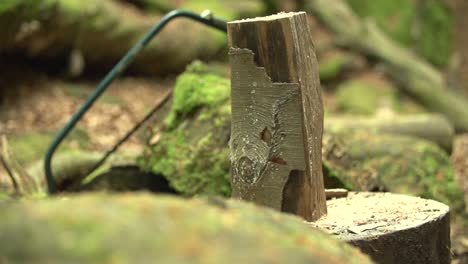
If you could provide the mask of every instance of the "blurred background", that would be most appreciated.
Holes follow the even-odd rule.
[[[463,230],[467,221],[464,205],[468,190],[468,121],[468,2],[464,0],[284,0],[173,0],[1,0],[0,5],[0,131],[4,166],[0,166],[0,182],[4,196],[14,191],[11,173],[34,178],[43,187],[42,160],[48,145],[93,90],[99,81],[137,41],[166,13],[177,8],[200,13],[208,8],[215,16],[228,21],[276,13],[282,11],[306,11],[310,16],[311,32],[318,59],[325,111],[324,170],[329,187],[344,186],[357,190],[390,191],[415,194],[453,204],[460,218],[454,229],[454,251],[458,261],[468,254],[468,239]],[[173,90],[183,86],[182,77],[210,90],[206,73],[220,78],[212,85],[228,84],[229,74],[226,34],[186,19],[179,19],[170,23],[137,57],[130,67],[107,91],[79,123],[58,151],[54,165],[61,189],[65,190],[88,176],[85,172],[151,109],[175,93],[174,104],[192,103],[183,99],[188,96]],[[207,192],[229,195],[230,189],[226,185],[229,166],[225,153],[228,139],[220,139],[210,151],[220,155],[219,170],[191,164],[190,168],[174,162],[160,163],[158,159],[172,155],[167,145],[174,130],[165,118],[174,110],[171,101],[120,148],[103,172],[114,166],[132,167],[140,174],[158,181],[131,183],[132,188],[147,188],[189,195]],[[213,172],[223,187],[218,189],[187,191],[175,179],[190,169]],[[221,115],[225,97],[220,92],[213,116]],[[128,183],[107,183],[98,188],[126,188]],[[351,130],[378,131],[371,137],[357,133],[343,135]],[[198,150],[186,155],[196,159],[211,159]],[[192,141],[201,139],[195,136],[183,144],[192,152]],[[176,117],[193,121],[197,112]],[[198,126],[189,122],[180,129],[197,130]],[[344,162],[339,150],[340,146],[350,158]],[[206,103],[198,103],[197,109],[213,106]],[[389,168],[390,164],[400,164],[397,168]],[[434,189],[441,181],[443,187]],[[427,185],[417,188],[425,180]]]

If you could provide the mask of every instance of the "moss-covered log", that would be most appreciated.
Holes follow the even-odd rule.
[[[343,184],[349,189],[363,191],[367,190],[378,191],[390,191],[396,193],[415,195],[436,200],[444,203],[458,211],[464,209],[463,194],[458,184],[454,178],[454,171],[448,154],[436,145],[428,141],[408,136],[400,136],[370,133],[365,130],[353,133],[343,133],[339,134],[329,133],[324,134],[324,145],[323,152],[326,186],[331,187]]]
[[[174,93],[174,103],[164,126],[157,127],[153,136],[158,139],[140,159],[140,164],[143,168],[165,176],[173,188],[184,195],[207,194],[230,195],[229,175],[228,144],[230,129],[230,117],[229,84],[225,78],[193,68],[178,77]],[[351,133],[344,135],[326,132],[323,149],[326,188],[343,187],[359,191],[374,190],[384,190],[426,197],[447,203],[457,208],[463,207],[463,196],[453,177],[453,171],[447,153],[433,143],[423,139],[415,137],[388,135],[384,133],[369,133],[367,127],[360,133]]]
[[[326,26],[336,32],[338,41],[342,45],[357,49],[371,56],[379,59],[388,75],[400,83],[402,88],[408,93],[416,98],[425,106],[429,109],[444,114],[454,124],[456,131],[468,131],[468,101],[462,97],[455,94],[448,87],[444,79],[443,74],[408,49],[405,48],[391,39],[380,30],[372,21],[359,19],[357,16],[343,0],[315,0],[313,1],[307,1],[308,4],[306,9],[317,15]]]
[[[147,194],[136,194],[112,195],[95,194],[63,198],[59,197],[46,200],[9,201],[0,203],[0,241],[10,241],[0,246],[0,255],[3,263],[142,263],[148,262],[165,263],[355,263],[372,263],[369,258],[356,249],[304,224],[299,218],[281,214],[271,210],[244,203],[213,198],[205,200],[187,200],[166,196],[154,196]]]
[[[453,127],[450,123],[444,116],[436,114],[421,114],[417,115],[395,115],[383,117],[371,117],[371,118],[351,116],[333,117],[327,117],[325,124],[325,129],[326,133],[343,133],[366,130],[372,133],[384,134],[405,135],[422,138],[435,143],[449,152],[451,151],[454,138],[454,131]]]
[[[117,62],[159,19],[157,15],[152,16],[146,15],[127,4],[109,0],[100,1],[90,0],[77,1],[73,0],[52,0],[44,1],[22,0],[6,0],[0,2],[0,24],[2,31],[0,38],[0,54],[19,53],[31,58],[49,59],[66,58],[70,57],[72,61],[84,63],[86,67],[91,67],[99,69],[108,68]],[[186,19],[181,19],[172,22],[149,44],[136,59],[132,66],[133,70],[149,73],[162,74],[182,70],[185,65],[196,58],[205,59],[213,57],[221,48],[225,47],[226,37],[223,33]],[[212,6],[206,4],[205,8],[212,8],[215,13],[219,11],[224,19],[234,19],[240,16],[237,9],[225,9],[218,5]],[[186,8],[199,10],[203,7],[193,8]]]

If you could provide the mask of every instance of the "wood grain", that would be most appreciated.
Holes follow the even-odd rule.
[[[309,221],[315,220],[326,213],[325,196],[321,164],[321,144],[323,128],[323,110],[318,73],[318,65],[305,11],[296,13],[282,13],[267,17],[235,21],[228,23],[228,39],[230,48],[232,108],[231,154],[233,197],[249,200],[287,212],[298,215]]]

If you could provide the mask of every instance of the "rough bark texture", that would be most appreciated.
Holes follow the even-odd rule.
[[[20,53],[30,58],[37,59],[76,58],[69,61],[81,61],[85,67],[93,67],[98,69],[109,68],[114,64],[159,20],[159,16],[148,16],[129,6],[115,1],[73,0],[32,1],[26,0],[9,0],[0,2],[0,24],[3,30],[0,36],[0,53]],[[218,51],[225,46],[225,34],[186,19],[172,22],[145,48],[132,65],[132,69],[142,72],[154,74],[161,74],[182,70],[186,64],[196,58],[206,59],[214,55]]]
[[[455,94],[448,88],[446,83],[442,74],[423,60],[388,37],[373,23],[361,20],[356,16],[345,2],[341,0],[314,0],[309,2],[307,9],[316,14],[323,22],[327,26],[337,33],[338,40],[343,45],[358,49],[367,54],[378,58],[389,76],[401,83],[401,87],[408,93],[416,98],[429,109],[442,113],[453,123],[457,131],[468,131],[468,103],[466,99]]]
[[[188,200],[174,197],[132,193],[119,195],[90,194],[39,200],[8,201],[0,203],[0,239],[9,243],[2,243],[0,254],[2,263],[192,263],[334,263],[346,263],[363,264],[372,263],[368,257],[349,245],[304,224],[299,218],[249,204],[213,198],[204,200],[198,199]]]
[[[435,114],[421,114],[417,115],[404,115],[384,117],[375,117],[371,118],[347,116],[341,117],[327,117],[325,124],[325,132],[332,133],[343,133],[366,130],[373,133],[385,134],[404,135],[412,136],[422,138],[437,144],[449,152],[451,151],[454,138],[454,130],[452,125],[444,116]]]
[[[299,215],[310,221],[317,219],[326,213],[325,198],[321,165],[321,139],[323,128],[323,109],[318,72],[318,65],[313,47],[306,13],[283,13],[266,17],[228,22],[228,38],[230,47],[232,120],[230,145],[231,149],[233,197],[249,200],[281,210]]]
[[[376,263],[383,264],[412,263],[417,264],[450,264],[450,222],[449,209],[446,205],[430,200],[407,196],[388,193],[352,193],[346,198],[341,198],[328,201],[327,205],[329,210],[328,215],[311,224],[359,248],[373,259]]]

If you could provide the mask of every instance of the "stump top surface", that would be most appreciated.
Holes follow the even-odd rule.
[[[300,12],[282,12],[275,14],[267,16],[251,18],[236,20],[228,22],[228,24],[241,23],[251,22],[266,21],[271,21],[276,20],[293,17],[293,16],[306,14],[306,13],[302,11]]]
[[[449,207],[439,202],[420,198],[403,195],[387,193],[367,193],[369,192],[358,193],[352,192],[345,198],[334,199],[327,201],[327,206],[328,214],[316,221],[308,224],[335,235],[344,240],[352,240],[381,235],[400,231],[417,227],[426,223],[439,219],[449,213]]]

